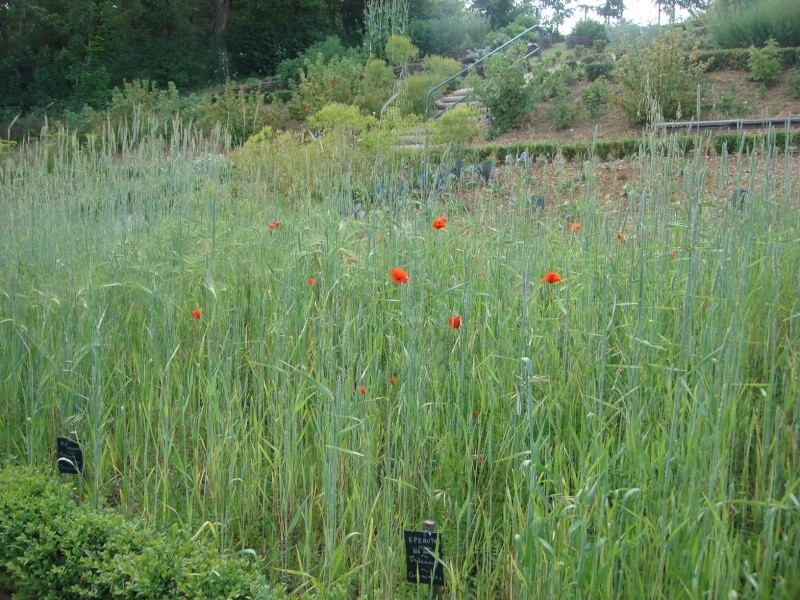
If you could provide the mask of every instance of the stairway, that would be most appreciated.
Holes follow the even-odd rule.
[[[450,109],[459,104],[465,103],[465,99],[473,93],[473,88],[461,88],[445,95],[439,98],[434,101],[434,107],[439,111],[433,118],[437,117],[442,113]],[[483,105],[479,102],[474,100],[466,103],[469,105],[481,107]]]

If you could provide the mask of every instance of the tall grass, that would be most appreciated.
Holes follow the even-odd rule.
[[[760,0],[744,6],[734,6],[726,8],[719,6],[709,13],[709,29],[716,43],[723,48],[737,48],[753,46],[760,48],[764,46],[770,38],[775,39],[781,47],[800,47],[800,4],[794,0]]]
[[[216,537],[221,546],[254,549],[267,557],[270,579],[321,597],[428,597],[405,581],[402,530],[433,518],[443,534],[449,598],[796,598],[800,593],[800,372],[800,262],[797,159],[768,146],[748,155],[725,154],[714,172],[700,151],[687,161],[675,146],[646,138],[627,206],[602,207],[596,164],[584,164],[585,192],[570,206],[582,229],[572,234],[554,211],[542,217],[525,212],[523,201],[533,183],[520,172],[517,187],[494,184],[468,195],[462,190],[352,217],[353,207],[378,183],[389,185],[412,170],[381,152],[364,155],[342,137],[277,147],[231,166],[221,136],[201,137],[181,128],[167,141],[140,125],[135,135],[108,132],[96,149],[79,149],[69,134],[52,134],[4,163],[0,175],[0,265],[0,447],[9,461],[52,465],[55,436],[75,431],[87,454],[82,499]],[[743,212],[730,209],[730,188],[749,189]],[[388,278],[390,267],[407,268],[411,281],[399,287]],[[565,281],[551,286],[540,281],[546,271],[558,271]],[[429,221],[445,212],[448,228],[434,232]],[[448,329],[449,316],[462,315],[461,329]]]

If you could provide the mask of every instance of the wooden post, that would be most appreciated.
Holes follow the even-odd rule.
[[[431,520],[425,520],[423,523],[423,531],[429,533],[433,534],[437,533],[437,527],[435,521]],[[442,590],[441,586],[433,585],[433,598],[442,598],[443,596]],[[441,554],[441,548],[438,548],[439,554]],[[433,576],[433,573],[430,575]]]

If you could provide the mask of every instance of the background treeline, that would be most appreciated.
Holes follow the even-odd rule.
[[[274,74],[279,64],[329,36],[337,36],[346,47],[362,46],[366,0],[0,0],[0,121],[35,108],[47,107],[79,109],[85,105],[100,107],[110,98],[112,88],[133,79],[153,80],[160,88],[172,81],[181,91],[248,77]],[[451,21],[448,44],[455,47],[465,36],[451,30],[465,26],[459,16],[474,18],[477,13],[468,14],[461,0],[412,0],[407,3],[409,26],[435,43],[439,38],[431,32],[431,24]],[[504,8],[507,18],[513,7]]]

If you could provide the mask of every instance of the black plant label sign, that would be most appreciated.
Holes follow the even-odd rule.
[[[404,530],[404,534],[406,554],[406,561],[407,581],[411,583],[419,583],[439,585],[444,585],[444,565],[441,561],[441,549],[442,539],[441,534],[435,533]],[[439,556],[440,560],[436,560],[435,556]]]
[[[58,456],[57,465],[60,473],[65,474],[75,474],[82,473],[83,469],[83,454],[79,444],[72,440],[62,437],[57,437],[57,452]]]

